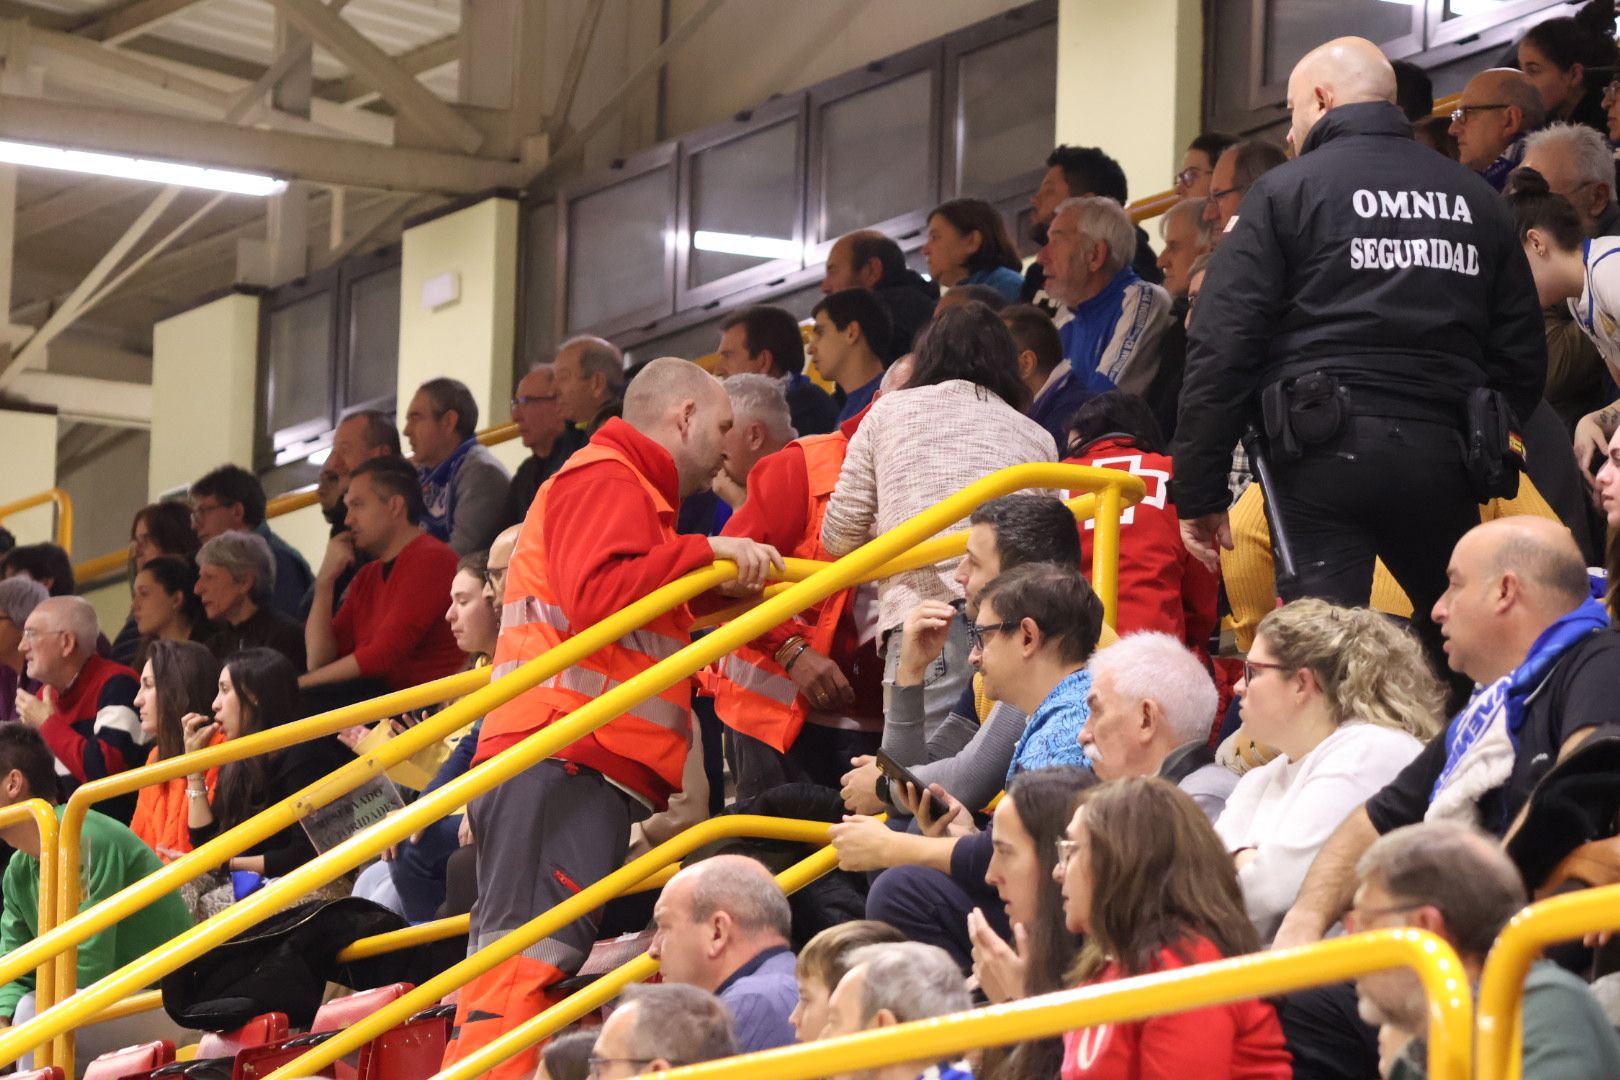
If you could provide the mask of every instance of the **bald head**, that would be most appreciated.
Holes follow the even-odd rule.
[[[1378,47],[1363,37],[1343,37],[1328,42],[1311,51],[1295,66],[1288,83],[1288,102],[1293,118],[1288,140],[1295,154],[1302,152],[1305,139],[1316,122],[1328,111],[1339,106],[1371,102],[1394,102],[1396,93],[1396,78],[1391,64]]]
[[[623,405],[623,420],[668,451],[676,463],[682,498],[708,488],[723,463],[723,438],[734,423],[730,400],[719,380],[694,363],[677,357],[661,357],[648,363],[626,389]]]
[[[897,272],[904,268],[904,257],[895,241],[875,230],[858,230],[841,236],[829,251],[825,263],[824,278],[820,285],[821,293],[828,295],[850,288],[874,288],[889,272]]]
[[[1545,105],[1535,85],[1518,70],[1506,68],[1493,68],[1480,73],[1468,82],[1458,100],[1457,116],[1449,130],[1458,142],[1459,161],[1477,171],[1484,171],[1518,138],[1543,126],[1546,118]]]
[[[26,675],[63,692],[71,685],[90,656],[95,652],[99,631],[95,608],[86,600],[76,595],[47,598],[36,605],[26,619],[20,650],[26,660]]]
[[[491,543],[488,555],[488,565],[493,568],[503,568],[507,566],[516,545],[521,527],[520,525],[512,525],[501,531]]]
[[[1479,525],[1465,534],[1455,547],[1447,568],[1448,586],[1431,613],[1441,629],[1449,667],[1482,685],[1493,682],[1520,665],[1534,643],[1549,626],[1581,605],[1591,595],[1583,557],[1569,530],[1557,521],[1540,517],[1512,516]]]

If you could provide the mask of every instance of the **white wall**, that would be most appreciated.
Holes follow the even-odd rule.
[[[155,324],[153,338],[153,400],[152,433],[147,489],[151,498],[192,481],[210,469],[226,462],[252,467],[259,326],[259,298],[233,293]]]
[[[0,410],[0,461],[5,461],[5,468],[0,469],[0,505],[26,498],[52,488],[56,482],[56,442],[58,430],[58,418],[52,413]],[[13,533],[20,545],[53,540],[53,511],[49,504],[7,517],[1,524]]]

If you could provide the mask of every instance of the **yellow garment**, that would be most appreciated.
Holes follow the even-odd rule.
[[[1269,531],[1259,484],[1250,484],[1228,514],[1235,549],[1221,552],[1222,575],[1232,613],[1228,624],[1234,633],[1239,652],[1246,654],[1252,646],[1256,627],[1265,614],[1276,607],[1275,577]],[[1534,516],[1560,520],[1527,476],[1521,475],[1518,494],[1512,499],[1494,499],[1481,506],[1481,522],[1512,516]],[[1411,602],[1379,559],[1375,564],[1369,607],[1385,613],[1409,619],[1413,612]]]

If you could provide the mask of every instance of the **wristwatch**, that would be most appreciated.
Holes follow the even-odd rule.
[[[877,799],[883,804],[892,808],[893,804],[890,795],[890,779],[887,774],[880,772],[875,782],[874,788]]]

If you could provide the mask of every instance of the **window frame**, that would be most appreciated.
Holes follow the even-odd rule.
[[[670,315],[676,310],[675,281],[676,232],[680,211],[680,171],[678,163],[678,143],[671,142],[655,146],[624,159],[619,159],[606,169],[590,173],[560,187],[555,200],[557,209],[556,280],[554,284],[554,331],[560,341],[584,332],[607,338]],[[663,227],[664,253],[661,271],[663,297],[649,304],[601,323],[577,327],[570,325],[568,308],[570,239],[571,235],[570,218],[573,204],[617,186],[660,171],[668,170],[669,204]]]
[[[1275,0],[1250,0],[1248,94],[1247,103],[1251,112],[1270,107],[1282,107],[1286,116],[1286,82],[1265,83],[1265,54],[1267,33],[1271,20],[1271,7]],[[1406,59],[1423,52],[1429,9],[1435,0],[1412,4],[1408,32],[1386,42],[1376,43],[1390,60]]]
[[[1501,10],[1464,16],[1448,21],[1444,19],[1445,0],[1428,0],[1426,6],[1426,42],[1429,49],[1451,44],[1465,43],[1465,39],[1480,37],[1511,24],[1511,31],[1504,36],[1508,39],[1520,37],[1523,30],[1546,18],[1557,17],[1552,8],[1567,8],[1570,15],[1578,6],[1554,0],[1520,0]]]
[[[960,63],[967,55],[1022,35],[1048,29],[1055,37],[1058,19],[1057,8],[1033,5],[1013,9],[983,23],[948,35],[945,40],[941,79],[941,159],[936,194],[948,191],[996,203],[1038,187],[1047,169],[1043,163],[980,191],[967,191],[962,187],[964,118],[960,81]]]
[[[794,150],[793,179],[796,193],[805,191],[808,141],[807,119],[808,95],[802,92],[771,100],[754,109],[742,111],[726,124],[716,125],[678,140],[678,189],[674,262],[675,310],[699,307],[752,286],[778,280],[805,267],[806,205],[802,198],[794,199],[791,237],[799,252],[795,258],[772,260],[700,285],[688,284],[692,257],[691,237],[693,232],[692,179],[693,159],[698,155],[784,123],[794,124]]]

